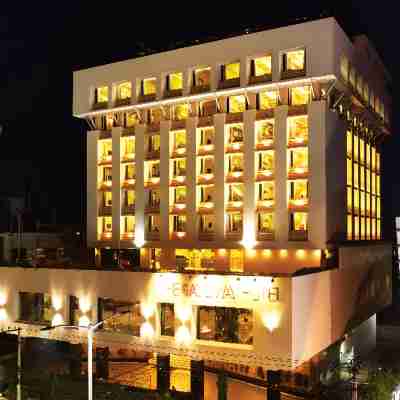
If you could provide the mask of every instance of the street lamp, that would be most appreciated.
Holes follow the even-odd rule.
[[[131,312],[127,310],[114,315],[95,324],[90,324],[87,326],[77,326],[64,324],[52,326],[45,327],[40,330],[43,331],[47,331],[52,330],[57,328],[78,329],[82,328],[87,329],[88,345],[88,400],[93,400],[93,341],[94,333],[100,326],[109,321]]]

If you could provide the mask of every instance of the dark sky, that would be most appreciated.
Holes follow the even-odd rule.
[[[0,160],[26,160],[20,168],[30,168],[36,177],[34,190],[43,197],[44,209],[56,208],[59,222],[77,223],[81,221],[83,198],[85,124],[72,118],[72,71],[78,69],[133,57],[141,47],[158,49],[180,40],[202,38],[206,36],[238,31],[256,25],[284,25],[286,20],[321,15],[335,15],[348,34],[365,33],[371,39],[392,75],[400,69],[397,53],[396,28],[398,24],[397,11],[393,2],[376,3],[363,1],[329,2],[325,1],[275,2],[275,10],[270,2],[222,2],[226,10],[218,13],[212,2],[168,3],[166,7],[152,5],[147,7],[139,6],[137,2],[108,2],[104,6],[99,1],[87,6],[87,1],[61,1],[55,2],[3,2],[0,14],[0,123],[5,127],[0,139]],[[400,192],[400,174],[393,167],[400,145],[395,122],[393,138],[387,148],[383,166],[386,172],[383,184],[385,199],[384,208],[389,218],[391,212],[400,213],[400,207],[393,198]],[[3,172],[19,179],[20,173],[13,168]],[[395,80],[393,88],[397,92]]]

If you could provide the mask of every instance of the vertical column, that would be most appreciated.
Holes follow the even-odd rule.
[[[165,355],[157,354],[157,389],[161,394],[165,393],[169,391],[170,385],[170,357],[169,355]]]
[[[87,202],[86,206],[87,224],[87,247],[94,247],[97,240],[97,226],[98,204],[98,172],[97,168],[98,150],[98,143],[99,131],[87,132]]]
[[[284,105],[275,108],[275,118],[275,178],[275,224],[276,234],[275,236],[277,244],[281,246],[286,246],[288,239],[288,225],[289,225],[287,201],[287,167],[286,163],[287,151],[287,124],[288,106]]]
[[[327,240],[327,209],[326,164],[326,103],[323,101],[314,101],[309,104],[308,109],[309,139],[309,200],[308,231],[308,239],[312,246],[319,248],[324,248]]]
[[[196,139],[197,117],[188,118],[186,122],[186,163],[187,167],[186,172],[186,198],[187,238],[189,242],[194,242],[197,238],[196,204]]]
[[[120,142],[121,138],[122,128],[118,127],[112,129],[112,247],[115,249],[119,249],[120,245],[120,230],[121,208],[121,188],[120,175],[121,177],[120,168]]]
[[[247,86],[248,82],[249,75],[249,69],[250,63],[247,57],[245,57],[240,60],[240,86],[243,87]]]
[[[255,130],[256,110],[246,110],[243,115],[244,127],[244,190],[243,219],[243,244],[248,247],[252,247],[255,243],[256,239],[255,220],[255,185],[254,181],[255,173],[255,158],[254,154],[255,142]]]
[[[220,242],[224,242],[225,228],[225,172],[224,168],[225,138],[225,120],[226,114],[214,114],[215,140],[215,144],[214,161],[215,165],[214,194],[215,204],[214,202],[215,216],[215,228],[216,240]]]
[[[160,207],[160,218],[161,222],[160,231],[160,240],[165,241],[169,240],[169,173],[170,151],[169,147],[170,139],[170,135],[171,121],[161,121],[160,126],[160,200],[161,198]]]
[[[140,247],[144,244],[145,222],[145,216],[144,212],[145,208],[144,175],[144,150],[145,146],[144,141],[144,136],[146,128],[146,125],[137,125],[135,128],[135,167],[136,171],[135,184],[135,246]]]

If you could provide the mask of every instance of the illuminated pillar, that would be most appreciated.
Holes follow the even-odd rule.
[[[136,171],[135,186],[135,245],[139,247],[144,244],[145,220],[145,214],[144,216],[145,204],[144,179],[144,150],[145,146],[144,141],[144,134],[147,126],[142,124],[135,127],[135,167]]]
[[[197,116],[192,118],[188,118],[186,122],[186,162],[187,166],[186,171],[186,217],[187,221],[186,225],[187,235],[187,240],[191,242],[195,241],[197,238],[197,231],[196,208],[196,138]]]
[[[275,118],[275,133],[274,137],[275,145],[275,166],[274,170],[275,178],[275,235],[276,241],[279,246],[285,246],[288,240],[288,231],[289,227],[287,199],[287,167],[286,163],[287,151],[287,124],[288,106],[284,105],[275,108],[274,112]]]
[[[214,205],[215,213],[215,234],[217,242],[221,243],[224,241],[225,229],[225,175],[224,164],[225,142],[225,119],[226,113],[214,114],[215,140],[215,152],[214,161],[215,165],[214,194],[215,201]]]
[[[254,153],[255,143],[255,130],[256,110],[248,110],[244,112],[244,178],[244,193],[243,216],[244,217],[243,224],[243,245],[246,247],[253,247],[256,241],[255,218],[255,157]]]
[[[121,203],[120,199],[121,195],[121,186],[120,179],[121,175],[120,168],[120,144],[122,129],[121,127],[112,128],[112,247],[115,249],[119,249],[120,245],[120,229],[121,207]]]
[[[169,241],[169,178],[170,148],[169,150],[171,122],[169,121],[161,121],[160,126],[160,200],[161,198],[160,207],[160,241]]]
[[[86,136],[87,138],[87,207],[86,211],[87,215],[87,247],[94,247],[97,240],[97,227],[98,205],[98,173],[97,169],[98,145],[99,131],[89,131]]]

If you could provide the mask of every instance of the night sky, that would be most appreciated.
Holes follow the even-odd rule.
[[[5,2],[0,10],[0,124],[4,126],[0,139],[0,166],[15,186],[27,176],[33,175],[32,190],[41,203],[41,218],[47,221],[55,208],[58,222],[80,224],[84,210],[85,142],[85,123],[72,117],[72,71],[79,69],[134,57],[142,48],[161,49],[182,40],[195,39],[241,31],[247,27],[285,25],[286,21],[322,15],[336,17],[348,34],[365,33],[374,44],[393,78],[394,108],[396,104],[397,83],[395,73],[400,70],[397,39],[398,15],[394,2],[347,1],[342,4],[324,1],[276,2],[274,10],[271,2],[223,2],[227,9],[219,14],[211,2],[168,3],[164,9],[155,3],[150,7],[141,7],[136,3],[118,2],[96,3],[83,7],[86,1],[61,1],[55,2]],[[400,176],[396,158],[400,148],[397,117],[393,122],[393,139],[385,146],[383,187],[384,195],[384,216],[386,220],[386,231],[391,229],[391,214],[400,214],[400,205],[397,199],[400,194]],[[13,189],[2,186],[0,192],[7,192]],[[13,160],[11,167],[1,160]]]

